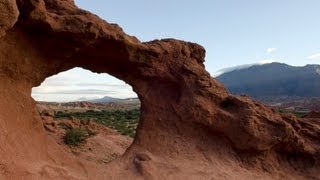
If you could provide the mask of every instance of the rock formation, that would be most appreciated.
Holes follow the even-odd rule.
[[[267,179],[320,179],[319,159],[320,155],[320,121],[311,121],[298,119],[291,116],[281,116],[265,106],[246,97],[238,97],[230,95],[221,84],[211,77],[203,65],[205,53],[204,48],[196,44],[172,39],[156,40],[149,42],[141,42],[136,38],[125,34],[118,25],[108,23],[96,16],[75,6],[73,0],[9,0],[1,0],[0,7],[0,100],[0,179],[95,179]],[[74,67],[82,67],[98,73],[108,73],[130,84],[141,100],[141,118],[135,140],[123,156],[108,164],[102,168],[88,162],[78,160],[68,154],[46,135],[40,118],[35,107],[35,103],[31,96],[31,88],[39,85],[45,78]]]

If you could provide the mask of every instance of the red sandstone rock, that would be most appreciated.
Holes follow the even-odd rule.
[[[303,118],[319,118],[320,120],[320,112],[314,111],[313,111],[309,113]]]
[[[2,24],[8,24],[0,27],[0,31],[6,31],[6,35],[0,39],[0,144],[0,179],[79,179],[251,179],[320,179],[320,144],[319,140],[320,128],[319,120],[302,120],[292,117],[282,117],[265,106],[246,97],[236,97],[229,94],[224,87],[206,72],[203,65],[205,50],[198,44],[170,39],[141,42],[134,37],[126,35],[118,25],[108,23],[96,16],[75,6],[72,0],[17,0],[20,16],[13,28],[9,29],[15,21],[17,13],[6,6],[14,7],[12,1],[1,0],[5,6],[0,3],[1,12],[9,12],[0,15]],[[123,156],[103,167],[71,156],[51,138],[45,134],[41,120],[35,108],[35,103],[30,96],[32,87],[39,85],[45,78],[74,67],[82,67],[98,73],[108,73],[130,84],[141,100],[141,118],[136,137],[132,145]]]
[[[0,15],[0,20],[1,18],[0,25],[0,37],[4,36],[6,31],[12,27],[16,22],[18,18],[19,13],[17,8],[16,1],[12,0],[1,0],[0,5],[0,10],[1,8]]]

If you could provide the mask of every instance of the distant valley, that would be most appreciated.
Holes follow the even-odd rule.
[[[67,102],[40,102],[42,101],[37,102],[37,107],[40,113],[43,111],[49,111],[53,113],[62,112],[85,112],[90,110],[97,111],[110,111],[121,110],[119,111],[138,109],[140,108],[140,100],[137,98],[129,98],[125,99],[115,98],[106,96],[104,97],[99,99],[89,100],[85,100],[85,98],[82,98],[77,101]]]

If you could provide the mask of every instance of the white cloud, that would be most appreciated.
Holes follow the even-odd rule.
[[[266,51],[269,55],[270,54],[277,50],[277,48],[267,48]]]
[[[320,60],[320,53],[316,53],[316,54],[311,55],[307,57],[307,59],[316,60]]]
[[[137,97],[136,93],[133,91],[131,86],[120,80],[114,77],[104,73],[100,74],[89,71],[84,69],[79,68],[75,68],[68,71],[63,72],[48,78],[38,87],[34,87],[32,90],[32,96],[35,100],[42,101],[73,101],[82,98],[91,99],[95,99],[107,96],[119,98],[128,98]]]
[[[246,64],[234,66],[221,69],[214,73],[213,72],[213,77],[216,77],[224,73],[225,73],[237,70],[244,69],[248,68],[254,65],[256,65],[259,63],[254,63],[250,64]]]
[[[269,64],[277,61],[273,60],[274,59],[264,59],[257,62],[259,63],[256,64]]]
[[[216,72],[212,73],[213,77],[216,77],[224,73],[230,72],[232,71],[244,69],[249,68],[255,65],[258,65],[269,64],[277,61],[270,59],[264,59],[262,60],[261,60],[255,63],[246,64],[234,66],[221,69]]]

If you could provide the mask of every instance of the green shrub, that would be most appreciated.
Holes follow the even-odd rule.
[[[94,120],[96,122],[114,129],[118,131],[120,134],[132,137],[134,137],[135,133],[139,120],[140,114],[140,110],[138,109],[135,109],[131,110],[126,110],[104,111],[106,110],[100,111],[95,111],[89,110],[85,112],[58,112],[55,116],[56,119],[61,119],[73,117],[81,120],[86,121],[90,119]],[[93,133],[88,132],[89,135]]]
[[[84,142],[86,138],[90,137],[89,136],[88,132],[86,130],[78,128],[71,128],[73,129],[69,129],[66,133],[65,137],[64,138],[65,143],[71,146],[77,146]]]

